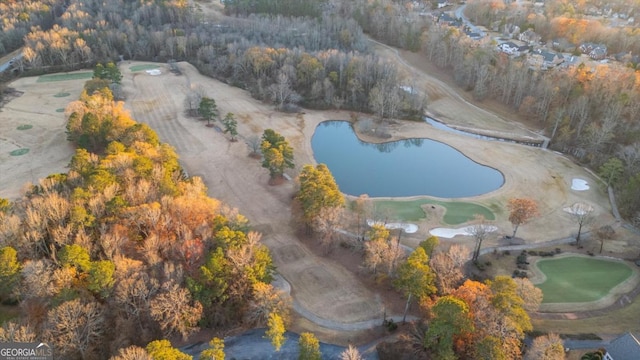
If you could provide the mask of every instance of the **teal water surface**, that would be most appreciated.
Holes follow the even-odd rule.
[[[359,141],[348,121],[327,121],[318,125],[312,138],[312,146],[316,161],[328,165],[341,191],[346,194],[357,196],[364,194],[374,197],[388,197],[429,196],[445,198],[454,198],[476,196],[493,191],[501,187],[504,182],[502,173],[493,168],[476,163],[451,146],[429,139],[419,138],[375,144]]]

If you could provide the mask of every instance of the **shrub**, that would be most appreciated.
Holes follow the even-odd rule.
[[[386,318],[383,323],[383,324],[387,329],[390,332],[392,332],[396,330],[397,329],[397,325],[394,321],[393,319],[386,320]]]
[[[563,251],[559,248],[555,248],[555,253],[557,254],[559,254]]]

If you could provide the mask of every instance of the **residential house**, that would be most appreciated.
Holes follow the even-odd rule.
[[[607,54],[607,48],[605,45],[588,42],[581,44],[579,48],[582,53],[587,54],[594,60],[601,60],[605,58]]]
[[[464,29],[464,33],[472,39],[474,40],[478,40],[482,39],[483,35],[477,32],[472,31],[469,27],[465,27]]]
[[[622,335],[611,341],[609,345],[605,346],[606,352],[603,360],[620,360],[637,359],[640,352],[640,342],[632,333],[627,333]]]
[[[568,39],[564,38],[557,38],[552,41],[552,46],[556,51],[565,52],[573,52],[576,48]]]
[[[565,61],[564,57],[560,54],[540,49],[535,49],[529,56],[528,61],[531,67],[542,70],[544,70],[555,67],[561,64]]]
[[[449,0],[437,0],[437,8],[440,9],[450,5],[452,4],[447,1]]]
[[[510,38],[514,38],[515,35],[520,33],[520,27],[512,23],[508,23],[510,24],[505,24],[503,30],[503,36],[506,37]]]
[[[506,42],[505,42],[498,45],[498,49],[503,52],[509,55],[516,56],[522,55],[523,54],[529,51],[529,46],[527,45],[518,45],[510,41]]]
[[[438,23],[450,26],[458,27],[462,26],[462,22],[460,20],[453,17],[447,13],[443,13],[439,16],[438,21]]]
[[[531,29],[527,29],[519,35],[518,39],[530,45],[538,44],[541,41],[542,37],[534,31]]]

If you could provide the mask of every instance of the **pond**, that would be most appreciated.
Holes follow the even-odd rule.
[[[445,198],[454,198],[475,196],[487,193],[500,188],[504,182],[503,174],[493,168],[476,163],[451,146],[433,140],[421,138],[387,142],[379,144],[367,143],[359,140],[353,130],[350,123],[345,121],[327,121],[318,125],[312,138],[312,146],[316,161],[328,165],[338,185],[343,193],[355,196],[366,194],[372,197],[403,197],[424,195]]]

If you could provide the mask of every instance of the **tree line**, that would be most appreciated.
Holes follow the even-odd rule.
[[[152,341],[164,338],[184,338],[201,327],[226,328],[242,323],[251,326],[265,325],[270,313],[288,318],[289,300],[270,285],[274,268],[269,251],[260,241],[261,234],[251,231],[248,220],[237,211],[206,195],[206,188],[200,178],[185,178],[173,148],[160,142],[155,132],[145,125],[134,121],[119,102],[114,101],[107,87],[86,94],[68,106],[68,137],[78,147],[66,173],[54,174],[36,184],[28,185],[22,198],[13,202],[4,199],[0,200],[0,302],[19,305],[20,316],[5,323],[0,330],[1,341],[47,341],[54,345],[56,357],[71,359],[105,359],[126,352],[172,352],[170,344]]]

